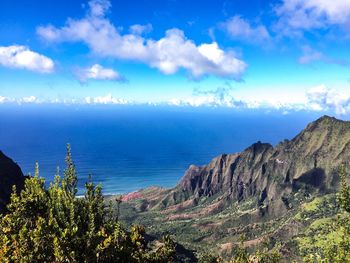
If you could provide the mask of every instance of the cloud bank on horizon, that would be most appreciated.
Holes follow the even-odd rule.
[[[294,111],[332,112],[338,115],[350,114],[350,93],[341,93],[336,90],[328,88],[324,85],[320,85],[312,88],[307,91],[303,102],[292,102],[276,100],[252,100],[238,99],[231,95],[229,89],[219,88],[215,90],[205,91],[183,99],[174,98],[160,103],[146,102],[148,103],[140,103],[136,101],[130,101],[120,98],[115,97],[110,93],[104,96],[99,96],[93,97],[89,96],[79,99],[56,99],[52,100],[42,99],[33,96],[17,98],[13,98],[0,96],[0,104],[9,103],[15,103],[19,105],[26,104],[67,104],[90,105],[140,105],[190,107],[209,107],[213,108],[220,107],[251,110],[258,109],[268,111],[272,110],[277,111],[281,111],[284,115]]]
[[[134,67],[145,75],[152,75],[152,69],[159,73],[159,86],[167,86],[163,81],[167,76],[170,82],[181,77],[188,79],[187,85],[199,85],[221,86],[222,81],[228,81],[243,88],[233,90],[219,89],[193,93],[174,89],[164,98],[146,103],[197,107],[202,106],[263,109],[330,111],[340,114],[350,114],[350,97],[347,91],[349,87],[349,75],[344,75],[340,89],[336,70],[346,72],[349,65],[348,58],[345,56],[350,34],[350,2],[341,0],[274,0],[267,4],[254,15],[249,14],[250,10],[237,8],[238,12],[223,10],[217,21],[206,20],[199,37],[197,32],[186,35],[185,31],[200,24],[200,17],[186,22],[188,28],[180,27],[170,18],[162,24],[148,22],[142,23],[132,23],[131,18],[126,25],[112,16],[114,3],[108,0],[91,0],[82,5],[85,13],[67,17],[60,22],[57,18],[34,27],[37,42],[31,47],[31,41],[13,42],[6,46],[0,40],[0,66],[5,70],[26,70],[46,77],[63,78],[68,74],[82,84],[107,83],[101,91],[88,89],[65,99],[60,99],[52,93],[42,99],[40,95],[45,87],[36,90],[36,94],[20,96],[14,92],[0,93],[0,103],[69,103],[92,104],[142,104],[146,101],[129,99],[134,95],[131,91],[128,99],[116,94],[115,84],[128,82],[126,89],[133,85],[135,77],[129,70]],[[285,84],[281,86],[293,94],[293,85],[298,92],[298,96],[287,96],[282,98],[264,83],[263,88],[252,88],[251,94],[245,90],[268,78],[280,79],[273,71],[282,72],[284,66],[292,80],[284,79]],[[331,74],[326,83],[322,80],[317,83],[317,77],[308,77],[304,70],[315,75],[314,71],[327,72],[327,67],[331,67],[332,74],[337,75],[333,84]],[[329,47],[337,41],[345,47],[328,53]],[[310,79],[306,85],[299,89],[300,81]],[[293,73],[298,76],[298,82],[293,84]],[[271,98],[263,97],[264,93],[271,94]],[[251,6],[258,5],[259,1],[254,0]],[[146,96],[147,91],[142,91],[140,97]],[[64,94],[69,93],[69,88],[65,88]],[[68,63],[72,54],[75,59]],[[272,60],[260,58],[270,56]],[[231,1],[224,1],[224,7]],[[153,16],[159,14],[154,9]],[[154,88],[154,93],[161,91]],[[89,53],[84,55],[84,49]]]

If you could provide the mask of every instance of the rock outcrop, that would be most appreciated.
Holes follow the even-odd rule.
[[[13,184],[14,185],[16,185],[16,189],[19,190],[23,188],[25,178],[20,168],[13,160],[9,158],[0,151],[0,212],[4,211],[6,207],[6,204],[9,202],[12,191]]]

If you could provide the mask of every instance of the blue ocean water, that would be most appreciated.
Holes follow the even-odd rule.
[[[319,115],[302,113],[284,115],[280,113],[268,113],[260,111],[243,111],[224,109],[188,108],[141,106],[57,106],[40,105],[33,106],[0,106],[0,149],[19,164],[24,172],[33,174],[35,162],[39,162],[40,174],[48,182],[52,181],[58,165],[63,171],[66,144],[71,143],[73,157],[78,171],[80,192],[89,175],[92,174],[93,180],[102,183],[105,194],[129,192],[154,185],[166,187],[175,186],[190,164],[203,165],[221,153],[232,153],[241,151],[258,140],[275,144],[286,138],[291,139],[311,121]]]

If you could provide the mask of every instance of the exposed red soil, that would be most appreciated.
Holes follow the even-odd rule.
[[[142,194],[139,192],[133,192],[122,196],[122,201],[124,202],[128,202],[128,201],[142,198]]]

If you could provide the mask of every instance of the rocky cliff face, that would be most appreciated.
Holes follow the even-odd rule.
[[[5,155],[0,151],[0,212],[4,211],[5,208],[7,203],[9,202],[11,193],[12,193],[12,189],[13,185],[16,185],[17,190],[19,190],[23,188],[25,178],[19,166],[12,160]]]
[[[188,169],[178,185],[167,194],[160,203],[162,207],[183,203],[187,205],[195,206],[204,198],[220,196],[219,199],[229,203],[254,197],[258,206],[262,208],[263,213],[267,211],[275,215],[286,212],[290,205],[288,198],[293,192],[303,189],[306,193],[334,191],[338,185],[337,169],[343,163],[350,163],[350,122],[341,121],[331,117],[325,116],[308,125],[303,131],[290,141],[286,140],[280,143],[275,147],[269,144],[257,142],[240,153],[232,154],[224,154],[214,159],[206,166],[198,167],[193,165]]]
[[[267,245],[272,248],[277,240],[282,246],[284,258],[283,262],[289,262],[295,259],[300,246],[304,246],[305,236],[310,235],[308,231],[316,231],[315,226],[321,226],[318,233],[324,233],[322,222],[332,222],[338,210],[335,193],[339,186],[338,170],[341,163],[350,168],[350,122],[341,121],[331,117],[325,116],[308,125],[303,131],[290,141],[286,140],[273,147],[269,144],[257,142],[240,153],[219,155],[207,165],[199,167],[192,164],[176,187],[170,189],[150,188],[133,195],[135,199],[122,204],[121,216],[124,222],[146,225],[150,234],[160,236],[165,233],[172,233],[180,243],[187,244],[191,249],[209,251],[229,257],[236,246],[241,243],[241,237],[245,238],[243,245],[256,250]]]

